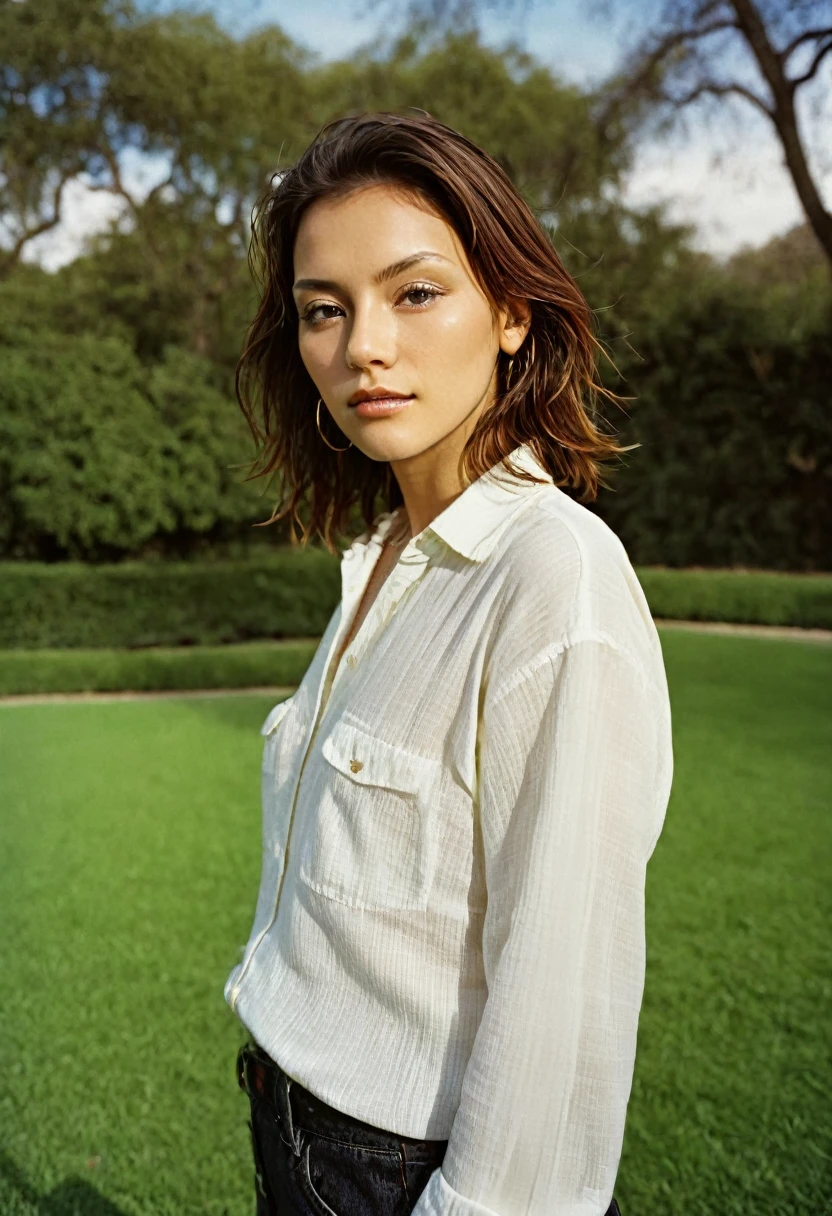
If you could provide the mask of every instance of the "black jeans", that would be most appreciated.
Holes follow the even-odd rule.
[[[448,1140],[418,1140],[383,1130],[332,1108],[293,1080],[256,1043],[244,1044],[237,1056],[237,1081],[249,1096],[251,1112],[250,1126],[255,1168],[256,1216],[409,1216],[434,1170],[442,1163]],[[605,1216],[622,1216],[614,1198]]]

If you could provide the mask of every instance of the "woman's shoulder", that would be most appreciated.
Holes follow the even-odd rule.
[[[521,513],[497,550],[494,572],[505,593],[500,597],[503,608],[502,631],[515,631],[526,649],[548,645],[569,645],[586,638],[597,638],[634,654],[655,653],[657,635],[647,601],[624,544],[610,526],[593,511],[553,484],[535,496],[528,510]]]
[[[558,486],[549,484],[533,497],[529,509],[521,514],[511,537],[510,549],[517,560],[531,562],[537,557],[545,557],[550,565],[552,561],[571,562],[585,567],[610,565],[632,567],[624,545],[612,528],[593,510],[576,500]]]
[[[607,523],[586,506],[578,502],[554,484],[550,484],[537,494],[508,530],[496,555],[498,565],[531,593],[556,589],[586,590],[595,583],[610,580],[617,584],[621,576],[635,573],[622,541]]]

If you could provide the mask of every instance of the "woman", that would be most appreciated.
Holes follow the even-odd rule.
[[[452,129],[422,113],[369,113],[332,122],[261,200],[253,245],[263,265],[263,295],[238,371],[238,396],[254,433],[290,489],[284,516],[309,493],[310,526],[329,546],[357,501],[368,527],[341,558],[342,597],[301,685],[263,723],[263,859],[260,892],[248,946],[226,982],[225,997],[252,1036],[238,1057],[238,1079],[249,1094],[259,1213],[352,1216],[598,1216],[619,1211],[613,1196],[632,1076],[644,971],[644,870],[663,823],[672,771],[669,704],[660,644],[642,591],[620,541],[579,499],[596,496],[602,462],[622,451],[593,411],[598,391],[591,311],[529,208],[495,161]],[[389,509],[372,515],[379,493]],[[256,395],[265,430],[254,420]]]

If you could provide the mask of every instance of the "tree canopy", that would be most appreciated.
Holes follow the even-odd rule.
[[[830,292],[816,236],[798,233],[723,266],[693,249],[688,229],[669,223],[660,207],[632,210],[622,202],[621,183],[632,157],[632,123],[603,93],[580,89],[515,47],[494,51],[471,24],[425,37],[418,21],[398,37],[348,60],[318,64],[275,25],[235,39],[206,14],[140,12],[130,0],[26,0],[1,4],[0,187],[0,556],[103,561],[134,555],[178,556],[267,540],[268,529],[251,528],[271,512],[270,485],[244,480],[254,453],[233,393],[233,374],[256,298],[247,263],[251,205],[274,173],[294,160],[324,123],[341,114],[372,109],[426,108],[482,145],[501,162],[539,217],[596,311],[600,336],[612,359],[602,370],[610,385],[633,400],[610,420],[636,449],[597,505],[641,561],[766,564],[812,570],[825,561],[818,525],[828,516],[832,462],[824,394],[829,375]],[[70,180],[113,193],[123,213],[73,261],[51,274],[27,260],[34,239],[60,222],[62,199]],[[129,165],[141,156],[157,175],[150,189],[136,187]]]

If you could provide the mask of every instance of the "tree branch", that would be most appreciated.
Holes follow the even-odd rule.
[[[772,111],[761,98],[745,87],[738,84],[731,84],[719,85],[714,82],[705,81],[699,84],[681,97],[674,97],[670,95],[665,95],[665,100],[677,108],[684,107],[704,95],[724,96],[733,93],[742,97],[753,104],[765,114],[769,119],[773,119]]]
[[[146,196],[144,202],[146,204],[152,201],[160,194],[163,189],[173,184],[173,174],[171,173],[168,177],[152,187]]]
[[[800,85],[805,83],[815,75],[823,59],[832,48],[832,36],[830,40],[818,48],[810,66],[804,74],[788,82],[790,91],[793,93]]]
[[[805,31],[796,37],[779,53],[781,60],[785,63],[797,48],[808,41],[825,38],[832,35],[832,28],[826,28],[816,29]]]
[[[639,78],[645,78],[671,51],[684,44],[699,40],[714,33],[730,29],[738,29],[737,22],[729,19],[718,19],[699,28],[686,28],[674,31],[662,38],[644,58],[642,69],[639,74]]]
[[[731,0],[736,16],[738,28],[756,60],[760,71],[771,91],[775,110],[781,105],[785,84],[782,61],[770,41],[769,34],[755,0]]]
[[[667,32],[656,42],[645,38],[623,72],[606,93],[606,103],[598,121],[606,122],[628,103],[641,104],[655,102],[680,110],[706,94],[719,97],[734,93],[762,112],[772,123],[782,147],[787,168],[811,227],[832,266],[832,215],[826,209],[808,163],[795,114],[794,91],[816,74],[823,60],[832,49],[832,30],[812,29],[795,36],[782,52],[775,49],[771,40],[771,26],[767,24],[762,0],[700,0],[692,6],[692,12],[678,13],[679,5],[667,0],[668,21],[679,20],[683,27]],[[751,54],[766,88],[762,95],[740,82],[723,83],[713,79],[702,51],[702,40],[713,33],[733,30]],[[785,61],[798,47],[815,41],[814,58],[806,71],[791,81],[785,73]]]
[[[60,223],[62,216],[63,192],[68,182],[74,178],[74,173],[67,172],[61,176],[52,193],[52,215],[31,228],[24,231],[12,247],[3,253],[0,265],[4,273],[8,273],[17,263],[25,245],[38,236],[54,228]]]
[[[123,184],[117,158],[112,149],[105,145],[97,144],[96,149],[102,157],[109,168],[113,181],[113,186],[108,188],[114,193],[124,198],[135,215],[138,213],[139,205]]]

